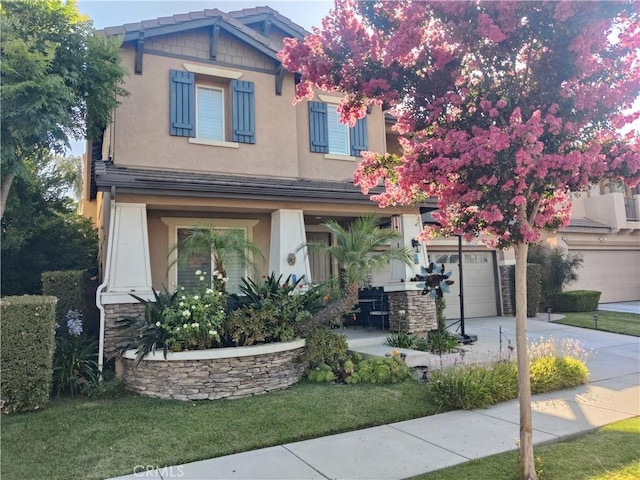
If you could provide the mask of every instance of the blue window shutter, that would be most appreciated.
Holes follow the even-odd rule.
[[[254,83],[249,81],[232,80],[232,113],[233,141],[241,143],[255,143],[255,104]]]
[[[350,129],[351,156],[361,156],[361,152],[368,150],[368,137],[366,116],[357,121],[355,126]]]
[[[320,102],[315,102],[311,101],[309,104],[309,120],[310,142],[310,151],[317,153],[328,153],[329,151],[328,131],[327,118],[327,104]]]
[[[170,134],[176,136],[195,137],[195,74],[190,72],[174,70],[170,70]]]

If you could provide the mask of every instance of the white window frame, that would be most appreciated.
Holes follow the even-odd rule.
[[[178,254],[176,246],[178,241],[178,229],[190,229],[200,227],[215,227],[216,230],[225,230],[232,229],[243,230],[248,241],[253,242],[253,227],[259,223],[259,220],[249,219],[230,219],[208,218],[168,217],[161,217],[161,221],[168,226],[168,243],[170,250],[169,258],[168,287],[169,291],[175,291],[178,286],[178,271],[177,264]],[[245,266],[244,273],[244,277],[247,278],[247,267]],[[210,262],[213,269],[213,256]]]

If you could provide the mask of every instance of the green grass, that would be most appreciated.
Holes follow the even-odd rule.
[[[640,336],[640,315],[631,313],[612,312],[604,311],[598,311],[596,312],[562,313],[566,318],[554,321],[556,323],[592,329],[595,329],[594,313],[598,315],[598,329],[600,330],[634,336]]]
[[[606,426],[598,430],[570,440],[535,448],[534,453],[540,480],[630,480],[640,478],[640,416]],[[517,479],[519,470],[517,452],[509,452],[473,461],[445,469],[414,477],[414,480],[507,480]]]
[[[167,466],[321,436],[435,414],[437,407],[429,401],[425,385],[414,380],[394,385],[321,385],[302,383],[282,391],[245,399],[192,402],[171,401],[128,395],[119,398],[94,400],[83,398],[53,400],[50,406],[39,412],[3,416],[1,433],[2,457],[0,476],[3,480],[21,479],[98,479],[132,473],[136,465]]]

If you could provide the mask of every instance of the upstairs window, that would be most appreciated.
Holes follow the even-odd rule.
[[[254,82],[233,79],[229,83],[229,90],[231,94],[231,107],[228,113],[225,108],[225,89],[201,85],[196,86],[196,76],[193,72],[174,70],[170,70],[170,135],[196,138],[208,141],[230,141],[240,143],[255,143],[255,115]],[[230,138],[226,138],[225,127],[226,121],[230,121],[231,125]]]
[[[361,156],[361,152],[368,150],[368,137],[366,117],[357,121],[353,128],[340,123],[336,105],[332,105],[321,102],[309,102],[310,152],[349,156]]]
[[[224,141],[224,96],[222,90],[208,87],[197,86],[197,104],[196,137],[208,140]]]
[[[350,141],[349,126],[341,123],[340,123],[336,105],[327,105],[327,116],[328,138],[328,154],[351,155]]]

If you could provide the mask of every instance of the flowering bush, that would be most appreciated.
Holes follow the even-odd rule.
[[[96,383],[98,374],[97,353],[98,340],[88,337],[83,331],[82,314],[76,310],[69,310],[65,317],[66,323],[63,327],[56,323],[56,348],[54,353],[53,370],[53,387],[57,395],[67,392],[72,396],[81,392],[87,385]]]
[[[171,305],[162,311],[162,320],[156,321],[156,326],[165,331],[165,343],[169,350],[173,351],[194,350],[211,348],[220,345],[220,329],[225,317],[226,297],[222,292],[209,287],[205,282],[206,272],[198,270],[194,274],[198,277],[199,284],[194,294],[185,291],[184,287],[180,288]],[[214,272],[215,281],[226,283],[227,279]]]

